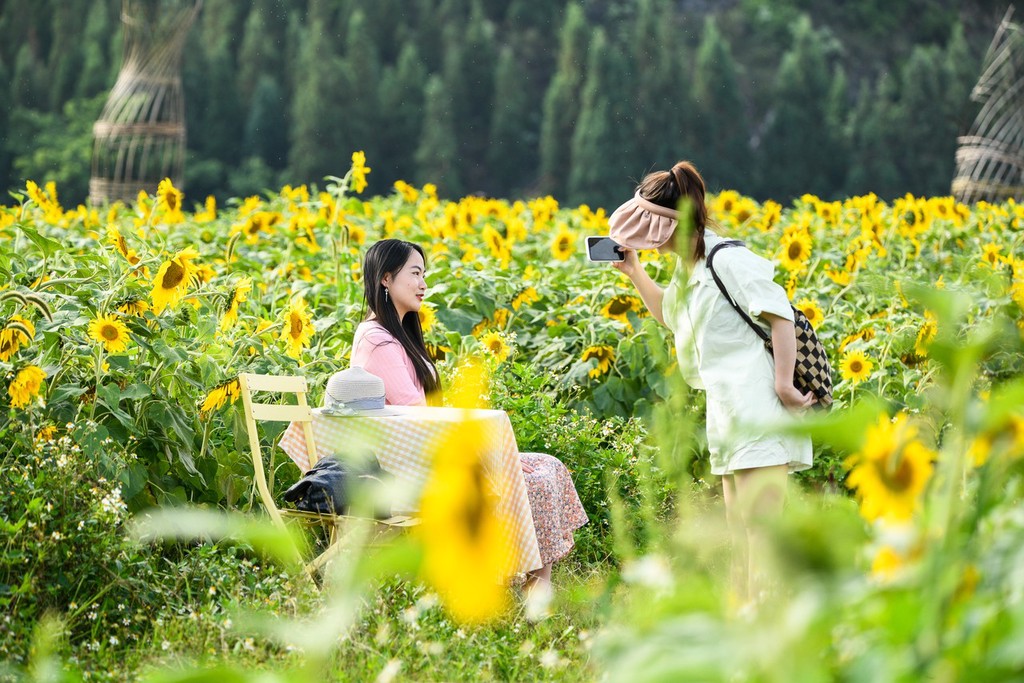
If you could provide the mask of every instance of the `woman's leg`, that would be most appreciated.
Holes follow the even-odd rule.
[[[732,507],[738,515],[742,530],[745,535],[747,554],[747,599],[756,599],[767,586],[763,569],[768,559],[769,545],[766,526],[778,519],[783,509],[788,471],[787,465],[736,470],[732,475],[733,493]]]
[[[736,484],[733,475],[727,474],[722,477],[723,494],[727,524],[732,552],[732,557],[730,565],[730,586],[733,600],[738,604],[744,604],[748,599],[748,556],[747,537],[744,524],[741,516],[737,499]]]

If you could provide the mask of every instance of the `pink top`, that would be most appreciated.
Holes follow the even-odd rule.
[[[381,378],[385,386],[385,403],[391,405],[425,405],[425,392],[417,377],[412,361],[398,340],[380,324],[374,321],[366,321],[359,324],[355,332],[351,357],[351,365],[362,367],[368,372]]]

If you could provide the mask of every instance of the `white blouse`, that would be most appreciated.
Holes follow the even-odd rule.
[[[762,341],[723,296],[703,260],[694,264],[686,281],[687,265],[681,260],[665,293],[662,306],[665,323],[674,333],[679,367],[686,382],[693,387],[707,391],[707,433],[713,474],[724,475],[739,469],[787,464],[792,472],[809,468],[813,462],[810,438],[772,434],[772,426],[793,419],[775,392],[774,360]],[[793,321],[792,311],[786,291],[774,281],[774,264],[744,247],[725,247],[717,252],[714,260],[715,270],[735,302],[770,335],[770,325],[758,316],[768,313]],[[705,243],[707,253],[724,239],[706,229]]]

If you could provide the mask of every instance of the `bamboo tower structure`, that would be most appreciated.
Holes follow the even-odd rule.
[[[971,94],[971,99],[983,105],[968,135],[959,137],[956,155],[956,171],[952,185],[952,194],[960,201],[968,204],[980,201],[1000,202],[1010,198],[1021,199],[1024,195],[1024,32],[1021,25],[1013,21],[1013,5],[1006,11],[986,54],[983,71]]]
[[[123,64],[100,117],[93,126],[94,144],[90,185],[90,200],[97,204],[119,200],[134,200],[141,189],[153,194],[162,178],[170,177],[177,187],[182,187],[186,138],[184,99],[180,69],[182,52],[187,34],[201,7],[203,0],[123,0],[121,17],[124,28],[124,51]]]

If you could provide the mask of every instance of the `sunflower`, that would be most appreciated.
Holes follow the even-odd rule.
[[[476,624],[486,622],[500,615],[506,609],[508,594],[505,584],[513,571],[508,521],[499,509],[499,497],[493,486],[493,478],[484,468],[483,447],[487,442],[487,434],[482,421],[469,419],[447,431],[430,446],[432,468],[420,499],[420,523],[413,532],[423,548],[422,574],[425,580],[435,588],[452,617],[461,623]]]
[[[490,354],[494,356],[499,363],[505,361],[510,354],[512,349],[502,334],[496,331],[492,331],[483,336],[480,341],[483,346]]]
[[[416,203],[419,196],[419,192],[416,188],[402,180],[396,180],[393,186],[397,193],[402,197],[404,201],[412,204]]]
[[[280,335],[280,339],[286,342],[288,349],[287,353],[291,358],[299,359],[304,348],[310,346],[310,341],[314,333],[310,315],[307,310],[306,302],[301,296],[293,299],[290,304],[284,320],[284,326]]]
[[[810,257],[812,245],[810,235],[803,231],[793,231],[783,236],[780,243],[780,260],[783,266],[790,271],[803,271]]]
[[[162,212],[164,221],[168,223],[177,223],[184,220],[181,210],[183,198],[183,193],[174,186],[170,178],[165,178],[159,183],[157,191],[157,209]]]
[[[781,205],[771,200],[767,200],[761,207],[761,215],[755,223],[756,227],[763,232],[768,232],[778,223],[781,218]]]
[[[128,247],[124,237],[115,225],[110,225],[108,228],[108,240],[127,261],[133,266],[139,263],[140,259],[135,250]]]
[[[222,383],[213,388],[206,396],[200,410],[200,417],[205,419],[213,412],[225,405],[230,405],[236,402],[240,395],[240,386],[237,378]]]
[[[252,278],[244,277],[237,282],[233,290],[227,307],[220,321],[219,327],[221,331],[225,331],[234,326],[238,318],[238,309],[239,305],[247,300],[247,295],[252,291]]]
[[[40,392],[47,373],[35,365],[29,365],[18,372],[8,387],[8,393],[10,397],[10,405],[15,408],[23,408],[29,405]]]
[[[191,262],[200,255],[193,247],[187,247],[162,264],[153,281],[151,296],[153,303],[152,310],[155,315],[159,315],[167,307],[174,308],[186,294],[189,284],[195,280],[198,267]]]
[[[418,313],[421,329],[424,334],[428,333],[435,325],[437,321],[436,315],[434,309],[430,304],[423,302]]]
[[[915,354],[922,357],[928,356],[928,348],[931,342],[937,334],[937,321],[934,315],[926,311],[925,314],[925,321],[922,325],[918,333],[915,343]]]
[[[1006,258],[1001,255],[1002,245],[994,243],[990,243],[983,246],[981,258],[982,262],[994,269],[999,267],[1000,264],[1006,262]]]
[[[855,350],[846,353],[843,357],[840,364],[840,372],[843,379],[850,381],[855,385],[867,379],[870,375],[873,368],[873,362],[861,351]]]
[[[599,346],[591,346],[584,350],[582,357],[583,362],[593,359],[597,361],[596,367],[592,368],[587,375],[592,378],[596,378],[607,373],[610,369],[614,360],[614,348],[606,345]]]
[[[362,150],[353,153],[351,158],[352,166],[350,171],[351,175],[351,187],[358,193],[362,193],[367,186],[366,175],[373,170],[365,165],[366,161],[365,154]]]
[[[539,295],[534,287],[528,286],[517,293],[512,302],[512,308],[517,311],[524,305],[529,305],[536,302],[540,299]]]
[[[108,353],[119,353],[126,350],[129,339],[129,333],[126,325],[113,315],[101,314],[89,323],[89,336],[103,345]]]
[[[553,240],[550,248],[552,256],[557,260],[562,261],[568,260],[573,255],[576,239],[576,235],[563,224],[560,227]]]
[[[13,315],[0,332],[0,361],[7,362],[23,346],[27,346],[36,333],[32,322],[18,315]]]
[[[876,425],[868,429],[863,447],[846,461],[845,466],[850,472],[847,478],[847,487],[856,490],[862,516],[870,522],[877,519],[896,520],[909,520],[917,507],[921,496],[933,472],[933,464],[936,454],[918,439],[916,427],[910,424],[905,413],[901,413],[891,420],[883,414]]]
[[[817,303],[809,299],[804,299],[796,303],[796,308],[803,312],[812,326],[816,328],[820,325],[824,317],[823,313]]]
[[[601,315],[616,321],[629,324],[628,315],[631,312],[640,312],[642,303],[638,297],[632,295],[620,294],[611,298],[601,311]]]
[[[124,299],[115,305],[116,310],[126,315],[130,315],[138,317],[143,317],[146,311],[150,310],[149,304],[144,300],[135,297]]]

